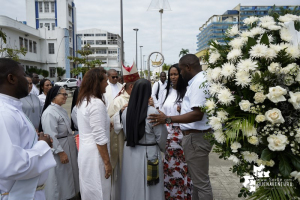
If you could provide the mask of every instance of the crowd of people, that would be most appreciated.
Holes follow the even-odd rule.
[[[78,88],[74,92],[71,109],[71,118],[63,107],[68,97],[67,91],[62,87],[52,85],[50,80],[46,79],[39,81],[37,74],[26,75],[21,64],[8,58],[0,58],[0,156],[2,160],[0,167],[0,200],[18,199],[53,200],[64,200],[79,196],[84,200],[173,200],[177,199],[190,200],[213,200],[213,195],[208,173],[209,167],[209,156],[212,146],[204,137],[211,130],[207,122],[207,115],[201,111],[200,107],[204,105],[207,95],[203,88],[198,87],[205,81],[205,76],[198,59],[195,55],[189,54],[182,57],[177,64],[172,65],[167,72],[161,72],[159,81],[151,85],[150,81],[140,78],[135,66],[123,68],[123,85],[119,83],[120,78],[116,70],[112,69],[106,71],[102,67],[90,69],[77,83]]]

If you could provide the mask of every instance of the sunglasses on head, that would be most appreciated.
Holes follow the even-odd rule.
[[[112,76],[112,79],[117,79],[119,77],[117,76]]]

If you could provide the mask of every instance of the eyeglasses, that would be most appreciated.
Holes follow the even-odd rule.
[[[112,76],[112,79],[118,79],[118,76]]]
[[[68,95],[67,93],[59,93],[57,94],[61,94],[65,97],[69,96]]]

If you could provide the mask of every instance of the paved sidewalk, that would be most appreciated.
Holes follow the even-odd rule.
[[[227,161],[221,160],[217,154],[212,152],[211,154],[210,152],[210,173],[209,171],[214,198],[216,200],[231,200],[244,199],[242,198],[238,198],[238,196],[241,186],[242,188],[242,183],[239,182],[239,178],[229,170],[230,166],[231,168],[233,164],[231,161]],[[68,111],[69,115],[71,106],[72,98],[73,97],[69,96],[65,105],[62,106]],[[69,90],[66,91],[69,92]]]

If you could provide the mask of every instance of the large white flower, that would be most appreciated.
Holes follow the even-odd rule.
[[[251,29],[250,32],[251,32],[253,36],[258,35],[260,35],[265,33],[265,29],[264,29],[260,27],[255,27]]]
[[[299,72],[296,77],[295,80],[296,81],[300,82],[300,72]]]
[[[246,161],[251,163],[252,162],[256,162],[257,158],[258,160],[258,155],[256,153],[247,151],[243,151],[245,152],[242,152],[243,157]]]
[[[214,137],[218,143],[224,144],[222,143],[224,143],[226,139],[224,133],[223,134],[222,130],[216,130],[216,132],[215,130],[213,134],[214,136]]]
[[[206,79],[208,82],[212,82],[212,69],[210,68],[209,67],[206,71],[205,75]]]
[[[216,105],[213,100],[209,99],[205,102],[205,106],[209,112],[210,111],[212,110],[217,107],[216,106]]]
[[[234,155],[232,155],[227,159],[233,161],[235,164],[239,164],[240,162],[240,160]]]
[[[271,49],[272,49],[277,53],[283,49],[281,45],[275,44],[271,44],[269,45]]]
[[[212,96],[216,95],[223,87],[224,89],[224,86],[220,83],[211,83],[210,86],[209,91]]]
[[[225,122],[228,118],[227,115],[228,117],[228,113],[226,111],[222,110],[217,112],[217,117],[221,119],[221,122]]]
[[[290,64],[289,64],[285,67],[280,70],[281,73],[285,74],[289,74],[293,75],[294,73],[298,72],[299,68],[299,67],[296,63],[292,63]]]
[[[222,129],[222,126],[221,119],[217,117],[213,116],[211,117],[209,117],[209,124],[212,128],[213,130],[217,130]]]
[[[241,100],[241,102],[239,102],[240,109],[243,111],[250,111],[251,103],[247,100]]]
[[[287,28],[283,28],[281,29],[280,30],[280,36],[282,40],[289,42],[292,40],[292,36],[290,32]]]
[[[288,143],[288,138],[284,135],[280,134],[274,135],[275,134],[271,135],[267,138],[268,144],[269,142],[268,146],[271,151],[284,151],[286,146]]]
[[[245,60],[240,60],[238,64],[237,63],[237,68],[238,70],[242,70],[248,72],[251,70],[252,71],[256,70],[257,66],[258,68],[257,62],[252,60],[253,59],[243,59]]]
[[[235,38],[229,42],[229,45],[234,49],[238,49],[242,48],[247,41],[243,38]]]
[[[212,70],[211,78],[216,81],[220,79],[221,78],[221,74],[222,68],[221,67],[217,67]]]
[[[231,147],[232,152],[238,152],[238,149],[242,147],[240,143],[235,141],[235,142],[232,143],[230,147]]]
[[[277,25],[273,24],[275,25],[269,25],[267,28],[267,29],[275,31],[276,30],[280,30],[281,28],[282,27]]]
[[[266,53],[268,50],[268,46],[264,44],[257,44],[253,46],[250,51],[250,55],[252,58],[256,58],[265,57]]]
[[[279,86],[275,86],[277,87],[270,87],[269,89],[269,93],[267,95],[268,99],[273,102],[276,103],[283,101],[286,101],[286,98],[283,96],[287,94],[287,90]]]
[[[236,85],[241,86],[242,86],[242,88],[246,87],[247,86],[251,83],[251,77],[249,73],[245,71],[239,70],[236,74],[236,79],[235,77]]]
[[[296,93],[290,92],[289,91],[290,99],[287,101],[290,102],[292,104],[295,109],[300,109],[300,92],[294,92]]]
[[[286,49],[285,50],[291,57],[295,59],[300,57],[300,51],[298,47],[299,46],[293,46],[291,45]]]
[[[282,22],[286,22],[295,21],[299,20],[299,17],[295,15],[289,14],[285,14],[287,15],[281,16],[277,19]]]
[[[219,99],[220,104],[224,105],[228,105],[227,106],[231,104],[231,103],[234,99],[234,97],[231,93],[229,89],[223,88],[225,89],[221,89],[218,94],[217,98]]]
[[[212,63],[213,64],[217,62],[217,61],[221,56],[218,51],[216,51],[212,52],[209,56],[209,63]]]
[[[268,48],[266,54],[265,53],[264,57],[269,60],[273,60],[277,55],[276,51],[273,49],[272,48]]]
[[[263,94],[263,92],[258,92],[256,93],[255,93],[254,97],[253,97],[255,101],[255,103],[263,103],[266,98],[266,95]]]
[[[280,110],[276,108],[272,108],[274,109],[268,110],[265,114],[266,120],[267,120],[273,124],[278,123],[284,123],[285,121],[282,115]]]
[[[258,145],[259,144],[259,140],[258,137],[254,136],[250,136],[249,138],[248,136],[248,142],[253,145]]]
[[[260,17],[259,19],[261,23],[263,23],[274,22],[274,18],[270,16],[267,15],[267,16]]]
[[[227,33],[228,36],[232,36],[232,37],[238,34],[239,34],[239,30],[237,25],[232,26],[229,30],[228,28]]]
[[[236,70],[235,66],[233,64],[226,62],[228,63],[224,63],[222,66],[222,68],[221,75],[223,75],[225,77],[229,77],[233,76]]]
[[[243,22],[247,25],[251,25],[259,20],[259,18],[254,16],[251,16],[251,17],[244,19]]]
[[[245,41],[247,39],[248,41],[248,37],[253,37],[252,33],[249,31],[242,31],[240,34],[240,35]]]
[[[240,57],[242,56],[242,52],[241,49],[234,49],[230,51],[227,55],[227,59],[231,61],[235,61],[236,60]]]
[[[277,63],[273,62],[269,65],[271,66],[268,66],[268,70],[272,73],[279,72],[281,69],[281,67],[280,63]]]

